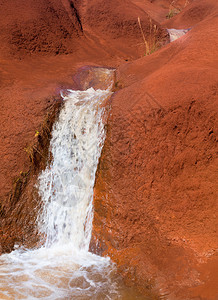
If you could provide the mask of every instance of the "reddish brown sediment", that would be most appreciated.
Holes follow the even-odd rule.
[[[216,283],[217,257],[217,159],[217,45],[218,5],[215,0],[183,1],[174,1],[174,7],[182,11],[170,19],[166,19],[172,0],[124,0],[116,1],[90,0],[14,1],[0,2],[0,58],[1,120],[0,125],[1,137],[0,184],[1,213],[0,252],[12,251],[15,243],[23,243],[30,247],[37,244],[37,235],[34,228],[34,219],[37,214],[38,199],[33,189],[37,174],[45,164],[43,160],[35,171],[26,149],[31,145],[37,145],[38,134],[46,117],[59,97],[61,88],[78,88],[79,75],[72,77],[81,66],[93,65],[117,68],[114,94],[108,124],[107,136],[96,178],[94,205],[94,218],[91,250],[111,257],[117,264],[128,285],[135,285],[144,293],[152,294],[157,293],[168,294],[168,299],[217,299],[218,292]],[[188,34],[167,46],[168,37],[164,28],[191,28]],[[154,40],[161,49],[149,56],[144,56],[146,50],[138,21],[139,17],[146,40]],[[13,190],[15,197],[10,198],[13,182],[17,179],[18,188]],[[155,28],[155,39],[149,33]],[[17,198],[14,204],[9,200]]]
[[[187,7],[184,14],[186,25],[194,28],[180,39],[166,46],[152,55],[121,66],[117,72],[117,81],[122,89],[115,94],[112,100],[111,113],[108,124],[108,133],[97,175],[94,201],[95,213],[91,248],[100,253],[109,254],[120,266],[128,284],[135,281],[142,291],[146,292],[147,284],[145,279],[153,279],[151,283],[170,299],[216,299],[218,295],[215,270],[217,265],[217,197],[218,183],[216,174],[218,169],[217,148],[217,80],[218,76],[217,45],[217,4],[213,1],[208,1],[208,6],[213,6],[209,15],[202,10],[203,17],[199,15],[195,24]],[[197,6],[205,5],[206,1],[200,3],[192,2],[190,10],[195,10]],[[172,28],[178,21],[171,19]],[[186,19],[190,15],[189,23]]]
[[[110,41],[110,47],[104,48],[109,44],[108,40],[104,40],[104,30],[99,38],[95,36],[95,25],[93,19],[89,28],[89,22],[83,21],[87,15],[86,10],[82,9],[81,3],[88,7],[88,1],[81,1],[53,0],[48,2],[28,0],[29,1],[5,1],[0,3],[1,15],[0,24],[1,28],[0,37],[0,57],[1,63],[0,72],[1,94],[1,120],[0,124],[1,138],[0,149],[1,153],[0,168],[1,172],[0,177],[1,188],[0,192],[2,220],[1,224],[3,235],[3,249],[11,250],[15,241],[21,242],[25,239],[18,229],[16,230],[10,225],[5,225],[5,215],[7,210],[11,205],[10,201],[11,189],[19,174],[29,172],[30,166],[27,150],[35,139],[35,135],[40,129],[44,119],[59,95],[61,88],[76,88],[76,83],[73,78],[73,74],[83,65],[102,65],[115,67],[129,58],[133,59],[143,55],[144,49],[139,49],[133,44],[141,42],[140,29],[136,26],[128,36],[128,30],[131,26],[133,18],[139,13],[143,24],[147,25],[148,15],[136,7],[134,16],[124,14],[126,23],[125,32],[125,39],[129,36],[128,51],[119,48],[121,37],[119,37],[119,23],[112,33],[116,37],[115,41]],[[17,201],[16,207],[22,205],[24,212],[34,211],[35,204],[30,201]],[[28,227],[15,212],[14,222],[17,228]],[[111,6],[114,16],[118,20],[119,13],[114,9],[115,1]],[[166,35],[166,31],[159,27],[157,36]],[[27,228],[28,236],[31,241],[31,231]],[[9,239],[9,231],[14,233]],[[96,22],[99,22],[96,11]],[[11,214],[10,209],[6,214]],[[124,6],[124,1],[120,6]],[[106,28],[110,28],[107,23]],[[14,212],[18,209],[14,207]],[[127,2],[131,6],[131,2]],[[11,223],[8,219],[7,223]]]

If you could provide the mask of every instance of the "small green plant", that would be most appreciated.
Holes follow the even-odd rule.
[[[39,132],[38,129],[35,133],[35,137],[38,137],[39,136]]]
[[[166,16],[167,19],[170,19],[176,15],[180,12],[180,10],[173,8],[174,9],[169,9],[169,11],[167,15]]]
[[[183,9],[189,4],[189,0],[186,0],[184,5],[182,5],[184,6],[179,8],[175,6],[175,5],[177,1],[178,0],[174,0],[170,3],[169,10],[169,11],[167,15],[166,16],[167,19],[170,19],[181,12],[182,8]]]
[[[119,90],[123,88],[123,87],[120,81],[118,80],[116,81],[115,81],[113,89],[114,92]]]
[[[171,8],[166,16],[167,19],[171,19],[175,14],[174,10],[172,9]]]
[[[20,171],[20,175],[24,177],[26,177],[27,176],[29,172],[27,171]]]
[[[114,85],[116,89],[117,87],[118,89],[119,82],[120,81],[116,81]]]

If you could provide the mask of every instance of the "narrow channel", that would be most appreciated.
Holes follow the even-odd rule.
[[[107,112],[104,106],[111,95],[110,87],[104,90],[90,88],[84,91],[78,91],[68,90],[63,97],[64,104],[58,119],[53,128],[50,146],[52,162],[40,175],[38,179],[38,188],[43,204],[38,219],[38,228],[44,240],[43,246],[38,249],[30,250],[19,248],[9,254],[5,254],[0,257],[0,299],[113,299],[118,295],[117,284],[112,279],[114,271],[114,267],[109,258],[101,257],[88,252],[92,229],[92,208],[93,190],[98,162],[104,142],[105,136],[104,122]]]
[[[108,101],[111,96],[114,77],[114,70],[102,68],[93,68],[93,77],[88,75],[88,82],[83,82],[86,90],[69,90],[62,92],[63,104],[59,117],[52,129],[52,137],[50,143],[51,161],[46,168],[39,176],[37,182],[38,191],[41,201],[41,209],[38,214],[37,226],[41,237],[41,248],[27,249],[20,247],[8,254],[0,255],[0,299],[31,299],[40,299],[53,300],[62,299],[88,300],[121,299],[125,300],[140,299],[151,299],[140,294],[133,288],[126,287],[117,271],[115,264],[111,262],[110,257],[102,257],[89,252],[89,247],[92,231],[93,209],[93,192],[96,172],[106,134],[105,129],[108,113]],[[94,85],[95,89],[89,85]]]

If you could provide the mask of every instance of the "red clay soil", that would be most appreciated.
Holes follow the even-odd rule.
[[[36,241],[32,228],[28,228],[29,222],[34,216],[37,199],[33,199],[32,192],[37,172],[32,171],[31,178],[26,189],[16,204],[9,201],[14,180],[20,173],[28,171],[31,166],[28,155],[28,146],[35,141],[44,119],[59,97],[60,88],[78,87],[72,76],[83,65],[99,65],[118,68],[115,86],[117,91],[113,97],[106,141],[97,174],[94,203],[95,214],[91,247],[93,251],[109,255],[118,265],[127,283],[134,284],[145,294],[168,294],[167,299],[218,299],[215,281],[217,272],[217,216],[216,212],[217,186],[217,105],[217,18],[218,6],[215,0],[174,1],[175,8],[183,11],[171,19],[166,19],[172,1],[164,0],[68,0],[41,1],[25,0],[13,1],[0,1],[0,98],[1,121],[0,200],[0,252],[12,251],[15,242],[33,245]],[[192,27],[188,34],[168,46],[165,28],[186,28]],[[138,22],[139,16],[146,41],[155,41],[156,48],[163,47],[150,56],[143,56],[146,52]]]
[[[27,224],[33,219],[32,213],[28,215],[28,211],[34,211],[35,201],[31,204],[29,198],[31,187],[24,199],[12,204],[11,200],[11,191],[21,173],[26,173],[31,166],[29,158],[29,145],[33,144],[37,139],[35,135],[40,129],[43,122],[56,101],[62,88],[77,87],[73,79],[73,75],[79,67],[86,65],[104,65],[116,67],[126,60],[137,58],[144,55],[144,46],[135,46],[143,43],[136,17],[140,16],[142,27],[146,36],[146,30],[151,22],[156,25],[157,29],[155,38],[164,44],[167,39],[167,34],[155,21],[151,20],[148,14],[128,1],[120,1],[120,10],[117,12],[115,1],[104,7],[99,2],[97,6],[88,1],[74,1],[62,0],[40,1],[29,0],[10,1],[0,1],[0,80],[1,100],[0,104],[1,116],[0,128],[1,134],[0,150],[1,154],[0,167],[0,195],[1,205],[0,210],[1,220],[0,241],[2,252],[11,251],[15,242],[21,243],[28,238],[28,242],[33,238]],[[104,10],[108,17],[107,25],[100,17]],[[27,212],[26,220],[20,216],[21,207],[23,212]],[[92,18],[86,16],[88,10],[92,10]],[[109,19],[108,10],[113,14],[113,18]],[[125,39],[125,47],[119,48]],[[122,26],[122,36],[118,35]],[[129,7],[125,15],[125,6]],[[15,207],[11,214],[11,206]],[[98,12],[98,6],[102,8]],[[98,33],[94,32],[98,27]],[[34,186],[32,182],[29,186]]]
[[[216,1],[206,1],[194,1],[179,15],[163,24],[169,28],[175,28],[179,22],[182,28],[193,27],[186,35],[151,55],[121,66],[117,72],[117,91],[112,100],[111,114],[109,119],[107,137],[98,171],[95,189],[94,204],[95,209],[93,235],[91,246],[98,253],[108,254],[119,265],[127,284],[135,283],[145,294],[149,286],[151,290],[157,290],[168,299],[218,299],[217,271],[218,263],[217,248],[218,244],[217,225],[218,160],[217,155],[218,72],[217,47],[218,5]]]

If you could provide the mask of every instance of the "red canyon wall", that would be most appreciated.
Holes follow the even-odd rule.
[[[29,225],[34,222],[34,216],[37,199],[33,200],[31,194],[37,172],[30,161],[32,154],[31,146],[37,147],[47,115],[52,114],[53,108],[59,96],[60,89],[70,87],[77,87],[73,79],[73,75],[79,67],[90,64],[111,66],[115,67],[127,59],[134,59],[143,55],[144,49],[134,46],[141,42],[140,29],[136,25],[129,31],[133,23],[137,24],[137,16],[141,16],[141,22],[144,29],[148,26],[149,15],[129,1],[120,1],[119,10],[115,1],[104,7],[105,1],[100,2],[59,0],[41,1],[20,1],[0,1],[0,99],[0,108],[1,116],[0,129],[1,133],[0,142],[1,159],[0,164],[0,198],[1,202],[0,211],[0,242],[2,251],[11,251],[15,242],[31,241],[34,237]],[[27,179],[23,174],[28,174],[31,168],[31,184],[28,192],[24,193],[22,200],[17,201],[26,184],[19,184]],[[165,43],[166,32],[157,24],[156,38],[160,40],[163,35]],[[126,40],[124,49],[119,48],[124,35]],[[100,16],[104,13],[108,16],[107,21]],[[92,18],[86,15],[91,10]],[[119,36],[121,26],[123,34]],[[109,12],[113,15],[110,21]],[[94,31],[98,28],[98,34]],[[33,150],[39,154],[39,150]],[[124,13],[127,8],[128,13]]]
[[[217,299],[216,281],[217,259],[217,217],[216,213],[217,185],[217,78],[217,18],[218,6],[215,0],[174,1],[173,6],[182,12],[170,19],[165,19],[173,2],[169,0],[125,0],[113,1],[95,0],[5,1],[1,0],[0,5],[0,105],[1,118],[0,127],[1,134],[0,147],[1,156],[0,165],[0,252],[11,251],[15,243],[25,243],[29,246],[36,244],[33,222],[39,200],[33,196],[36,173],[45,165],[43,160],[36,169],[30,161],[29,144],[39,148],[41,153],[48,145],[39,139],[48,133],[46,120],[54,121],[53,111],[58,109],[57,99],[61,88],[78,87],[72,76],[79,67],[86,65],[99,65],[117,67],[117,76],[108,127],[107,137],[97,175],[94,204],[95,214],[91,250],[109,255],[118,265],[128,284],[136,284],[143,293],[149,293],[149,289],[166,294],[169,299]],[[192,28],[187,35],[171,44],[165,45],[167,38],[165,28]],[[146,40],[154,41],[160,49],[150,56],[144,56],[146,50],[138,24],[139,16]],[[11,191],[15,182],[20,184],[21,189]],[[27,187],[24,174],[30,170]]]
[[[112,100],[111,114],[109,120],[107,137],[97,176],[94,202],[95,210],[93,236],[91,248],[97,252],[109,255],[120,266],[127,283],[131,284],[132,278],[145,294],[147,287],[158,289],[170,299],[217,299],[218,295],[216,280],[218,263],[217,248],[217,202],[218,180],[216,175],[218,170],[217,147],[217,125],[218,101],[217,97],[218,77],[217,44],[218,6],[215,1],[193,1],[181,14],[164,24],[170,28],[179,23],[181,28],[194,26],[186,35],[152,55],[121,66],[117,72],[117,86],[123,89],[116,92]]]

